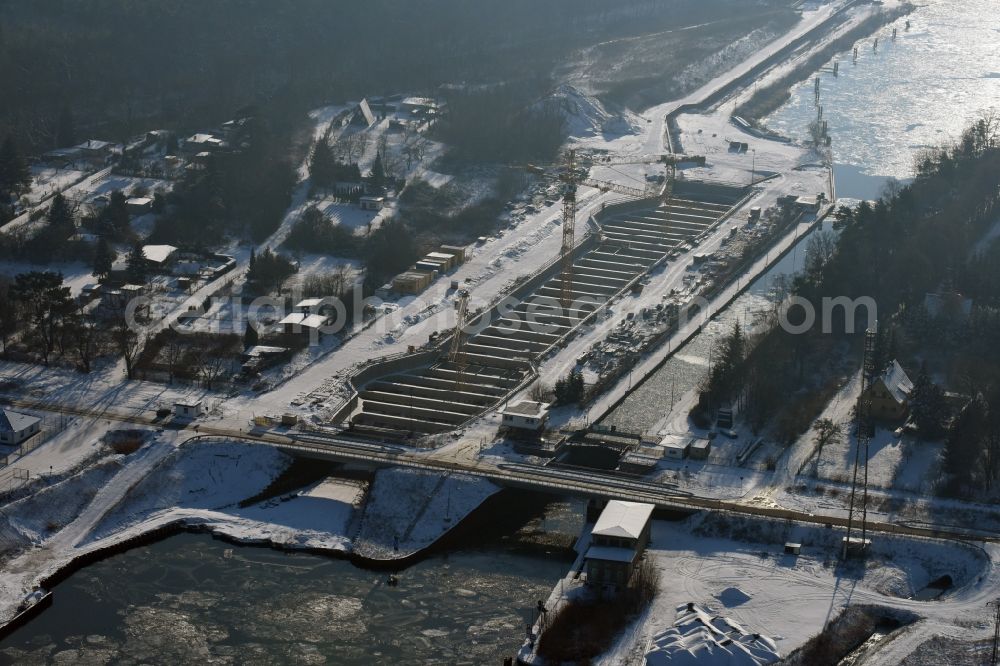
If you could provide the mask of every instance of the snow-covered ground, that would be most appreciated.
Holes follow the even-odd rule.
[[[72,169],[64,169],[42,166],[31,166],[31,172],[32,182],[29,192],[23,195],[22,199],[26,198],[30,205],[35,205],[47,198],[62,191],[80,181],[86,176],[86,172]]]
[[[206,530],[241,542],[340,552],[353,552],[383,560],[409,556],[432,544],[499,488],[481,479],[460,475],[439,476],[396,470],[378,472],[372,495],[366,500],[367,484],[331,477],[305,488],[243,507],[239,504],[262,493],[290,464],[291,458],[271,447],[242,444],[175,431],[150,431],[144,446],[131,455],[118,455],[96,442],[98,431],[88,430],[88,443],[75,453],[76,459],[96,448],[96,454],[66,473],[55,469],[42,489],[6,505],[0,524],[3,566],[0,575],[0,620],[9,618],[22,598],[42,580],[86,553],[106,548],[160,528],[177,525]],[[352,538],[353,525],[360,525],[357,543]]]
[[[608,665],[639,663],[652,638],[673,624],[678,608],[691,602],[774,640],[783,657],[818,633],[847,606],[866,603],[904,609],[926,618],[926,622],[962,630],[970,637],[982,623],[980,601],[986,602],[998,573],[993,566],[998,552],[991,546],[986,550],[944,542],[879,538],[864,568],[839,565],[835,542],[842,534],[817,527],[805,527],[714,517],[695,517],[684,523],[654,522],[651,545],[647,553],[660,571],[659,590],[650,607],[623,634],[621,640],[596,663]],[[920,602],[907,598],[944,574],[952,575],[956,586],[937,601]],[[783,544],[786,540],[803,543],[801,556],[784,555]],[[722,663],[710,659],[676,663],[707,664]],[[869,662],[896,666],[899,662],[875,661]]]
[[[651,645],[644,658],[647,666],[690,664],[700,666],[759,666],[777,662],[781,657],[772,639],[757,633],[752,633],[729,617],[711,614],[694,602],[677,607],[677,620],[670,628],[656,634],[651,638]],[[750,599],[737,588],[730,588],[728,598],[737,600]]]
[[[458,474],[454,475],[431,474],[411,469],[385,469],[377,472],[373,481],[373,488],[367,499],[353,551],[357,554],[370,559],[383,560],[401,559],[412,555],[429,546],[488,498],[499,490],[497,486],[481,478]]]

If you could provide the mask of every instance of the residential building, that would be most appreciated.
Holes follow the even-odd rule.
[[[369,211],[380,211],[384,206],[385,198],[380,196],[362,196],[359,201],[361,209]]]
[[[873,418],[887,420],[899,420],[908,413],[910,396],[913,389],[913,383],[898,362],[894,360],[867,390],[867,396],[871,403],[871,409],[870,413]]]
[[[80,158],[97,163],[102,163],[108,159],[111,155],[114,144],[106,141],[94,140],[88,140],[74,147]]]
[[[0,444],[15,446],[19,445],[40,431],[41,418],[36,417],[7,409],[0,409]]]
[[[154,270],[165,270],[170,267],[175,259],[178,248],[170,245],[145,245],[143,248],[143,254],[147,261],[150,268]]]

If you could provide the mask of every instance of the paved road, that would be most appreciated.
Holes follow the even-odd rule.
[[[139,425],[167,427],[190,431],[192,435],[212,436],[274,447],[293,455],[342,462],[356,462],[369,465],[406,467],[437,472],[463,473],[488,479],[501,485],[545,492],[646,502],[668,509],[716,510],[761,517],[846,528],[846,518],[771,507],[750,506],[736,502],[695,495],[671,485],[646,482],[636,478],[596,471],[546,467],[517,463],[491,463],[480,460],[458,460],[435,457],[433,451],[420,451],[396,445],[354,440],[338,432],[301,432],[293,430],[284,433],[260,429],[236,429],[201,423],[191,424],[157,420],[153,414],[131,414],[46,402],[11,400],[15,406],[82,416],[96,417]],[[868,521],[868,531],[880,533],[1000,543],[1000,536],[951,526],[920,526]]]

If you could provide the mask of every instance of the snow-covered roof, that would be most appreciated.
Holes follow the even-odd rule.
[[[432,108],[437,107],[437,103],[434,99],[423,97],[408,97],[402,100],[401,104],[408,106],[419,107],[425,107]]]
[[[133,206],[144,206],[152,204],[153,200],[148,197],[134,197],[136,198],[131,198],[126,201],[126,205]]]
[[[886,369],[881,378],[886,388],[895,400],[900,403],[906,402],[913,388],[912,382],[898,362],[895,359]]]
[[[81,150],[104,150],[109,148],[113,145],[109,142],[98,140],[88,140],[78,145],[74,148]]]
[[[639,538],[655,507],[651,504],[614,500],[610,500],[602,512],[592,531],[592,535],[635,539]]]
[[[143,254],[148,261],[159,264],[166,261],[179,249],[170,245],[145,245],[143,248]]]
[[[318,314],[307,314],[300,312],[293,312],[288,315],[278,323],[283,326],[296,325],[305,328],[312,328],[317,329],[327,324],[326,317]]]
[[[222,144],[223,140],[218,138],[211,134],[205,133],[197,133],[188,138],[186,141],[192,144]]]
[[[368,126],[369,128],[376,123],[376,119],[371,109],[367,99],[362,99],[359,105],[359,110]]]
[[[296,304],[295,307],[297,309],[312,308],[319,307],[323,303],[323,299],[319,298],[307,298],[309,299],[304,299]]]
[[[20,432],[41,421],[40,418],[6,409],[0,410],[0,431],[9,432]]]
[[[287,352],[288,348],[279,346],[255,345],[246,351],[244,355],[251,357],[264,356],[268,355],[281,354]]]
[[[585,559],[590,560],[612,561],[614,562],[631,563],[637,556],[637,551],[631,548],[602,546],[590,546],[585,555]]]
[[[686,450],[691,444],[693,439],[690,435],[667,434],[660,440],[660,444],[664,449],[679,450]]]
[[[543,403],[526,400],[522,400],[505,408],[501,413],[506,414],[531,417],[539,417],[545,414],[548,410],[547,406]]]

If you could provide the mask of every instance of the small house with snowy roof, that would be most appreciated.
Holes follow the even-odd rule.
[[[893,360],[882,374],[874,380],[868,390],[868,396],[871,406],[871,414],[873,418],[892,421],[902,419],[908,413],[910,397],[913,390],[913,383],[898,362]]]

